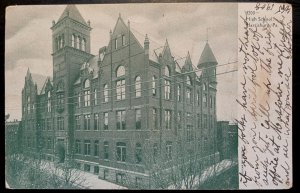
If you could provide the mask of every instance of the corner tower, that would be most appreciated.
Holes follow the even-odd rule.
[[[53,21],[51,29],[52,31],[52,46],[53,68],[53,92],[52,96],[54,97],[53,110],[52,114],[54,118],[55,142],[57,149],[59,155],[64,155],[60,158],[63,162],[65,155],[72,155],[73,131],[73,83],[79,75],[81,64],[89,60],[93,55],[90,54],[90,30],[91,32],[90,22],[85,21],[78,10],[75,5],[68,5],[63,12],[57,22]]]

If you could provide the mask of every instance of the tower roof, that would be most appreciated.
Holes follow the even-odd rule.
[[[88,25],[81,15],[79,11],[75,5],[67,5],[67,6],[58,20],[58,22],[62,20],[66,17],[68,17],[81,23],[87,26],[88,26]]]
[[[198,67],[201,66],[206,63],[213,63],[217,64],[217,61],[208,43],[209,42],[207,42],[204,48],[198,63]]]

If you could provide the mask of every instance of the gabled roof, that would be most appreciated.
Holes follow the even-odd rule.
[[[37,74],[31,73],[32,80],[37,86],[37,94],[40,94],[42,90],[44,84],[47,78],[47,77],[40,74]]]
[[[46,84],[47,86],[48,81],[50,81],[50,84],[53,85],[52,78],[48,76],[45,81],[41,90],[40,94],[45,94]]]
[[[67,5],[67,6],[58,20],[58,22],[62,20],[66,17],[68,17],[79,22],[80,23],[84,24],[84,25],[88,26],[88,25],[81,15],[79,11],[75,5]]]
[[[81,66],[80,70],[87,70],[89,74],[92,74],[92,79],[98,78],[99,67],[98,64],[98,56],[95,56],[91,57],[88,61],[83,63]],[[80,74],[76,81],[75,80],[74,85],[76,85],[80,83],[82,79],[81,74]]]
[[[200,66],[203,64],[208,63],[213,63],[217,64],[217,61],[208,43],[209,42],[207,42],[204,48],[200,58],[197,66],[199,67]]]

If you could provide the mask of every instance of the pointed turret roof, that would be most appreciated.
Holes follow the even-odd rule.
[[[81,23],[87,26],[88,26],[88,25],[81,15],[79,11],[75,5],[67,5],[67,6],[58,20],[58,22],[62,20],[66,17],[68,17]]]
[[[198,65],[198,69],[200,65],[200,68],[203,64],[208,63],[213,63],[217,64],[217,61],[208,43],[209,42],[207,42],[204,48],[200,58],[197,67]]]

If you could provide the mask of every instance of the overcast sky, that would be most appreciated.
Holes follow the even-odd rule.
[[[93,29],[91,32],[91,48],[92,54],[97,54],[99,48],[107,45],[109,38],[109,32],[114,26],[120,13],[125,22],[130,21],[131,27],[134,31],[142,36],[148,34],[151,46],[156,47],[163,46],[167,37],[173,55],[177,58],[186,56],[188,50],[190,52],[193,64],[196,66],[207,39],[207,27],[208,29],[208,40],[219,64],[237,61],[237,3],[190,3],[186,4],[182,3],[177,4],[150,4],[76,5],[85,20],[90,20]],[[8,7],[6,11],[5,46],[5,112],[10,114],[10,120],[16,119],[21,120],[21,94],[27,69],[29,68],[31,72],[52,77],[52,33],[50,28],[53,20],[57,21],[66,6],[67,5],[41,6],[31,6],[16,6]],[[217,120],[234,120],[236,113],[236,109],[235,100],[237,92],[237,72],[233,72],[218,76],[217,95]],[[237,64],[232,64],[217,68],[217,73],[225,72],[237,68]]]

